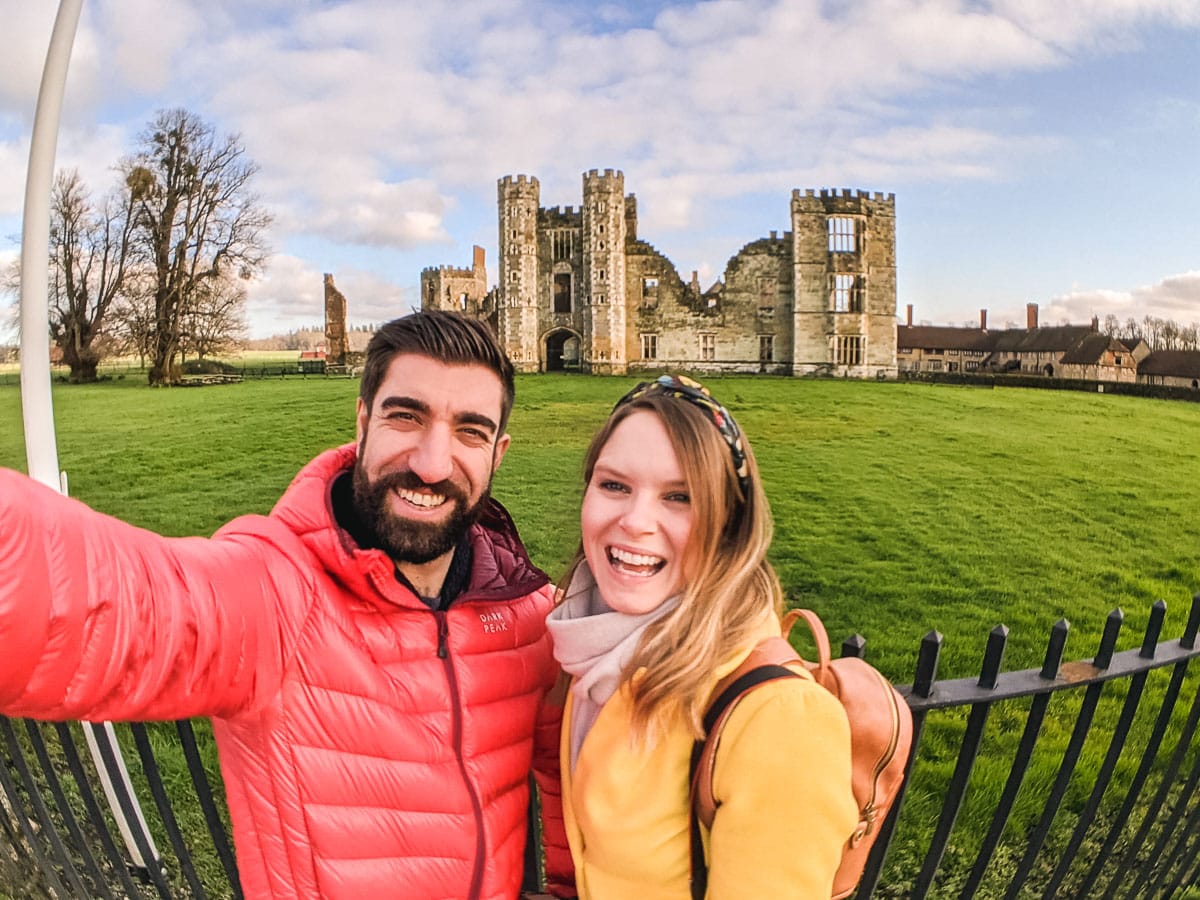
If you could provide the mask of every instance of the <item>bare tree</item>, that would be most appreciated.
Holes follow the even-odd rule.
[[[50,336],[69,369],[71,382],[91,382],[97,379],[97,366],[112,342],[104,340],[110,312],[122,291],[132,251],[129,195],[113,191],[98,205],[94,204],[77,170],[57,173],[52,191],[50,215],[48,310]],[[4,274],[0,290],[18,296],[20,289],[20,265],[16,260]]]
[[[247,158],[236,134],[217,139],[213,127],[185,109],[160,112],[141,140],[141,150],[124,164],[127,185],[135,205],[137,234],[154,275],[154,332],[149,378],[150,384],[172,384],[180,378],[176,363],[186,317],[206,282],[232,275],[248,278],[263,265],[266,254],[263,232],[271,220],[248,187],[258,167]]]
[[[112,311],[113,333],[117,339],[123,353],[138,355],[140,368],[145,368],[148,360],[152,355],[155,341],[154,274],[145,267],[136,267],[127,272],[124,289]]]
[[[197,286],[194,298],[183,318],[183,330],[181,334],[181,351],[194,352],[199,360],[231,349],[245,341],[247,329],[244,313],[246,294],[244,286],[229,278],[210,279]]]
[[[1159,322],[1159,349],[1168,350],[1176,350],[1181,349],[1180,332],[1180,326],[1173,319],[1162,319],[1157,321]]]
[[[77,171],[58,173],[52,194],[50,242],[51,260],[49,287],[51,337],[62,352],[62,360],[70,369],[70,380],[77,382],[95,382],[101,356],[99,339],[103,332],[108,312],[122,288],[130,249],[131,229],[130,202],[127,194],[111,193],[98,207],[92,204],[88,191]]]
[[[1200,349],[1200,329],[1195,322],[1182,327],[1180,331],[1180,349],[1184,350],[1193,351]]]

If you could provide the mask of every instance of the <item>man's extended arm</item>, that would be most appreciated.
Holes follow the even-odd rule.
[[[0,713],[50,719],[141,720],[184,718],[199,715],[231,715],[254,704],[279,682],[289,629],[280,620],[278,597],[312,595],[301,582],[304,576],[288,558],[290,534],[264,519],[263,537],[235,535],[220,539],[166,538],[98,513],[15,472],[0,469]]]

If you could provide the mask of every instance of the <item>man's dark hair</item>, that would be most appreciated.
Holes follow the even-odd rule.
[[[386,322],[369,341],[360,388],[360,396],[369,411],[372,407],[374,398],[393,359],[400,354],[422,355],[447,364],[479,364],[493,371],[501,381],[503,388],[502,406],[498,434],[504,434],[514,398],[513,366],[486,324],[450,311],[438,310],[424,310]]]

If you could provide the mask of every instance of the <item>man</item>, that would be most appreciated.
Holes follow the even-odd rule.
[[[243,886],[249,898],[513,898],[521,883],[528,777],[537,732],[539,777],[552,820],[557,790],[557,722],[542,698],[556,677],[543,622],[552,600],[546,576],[532,565],[507,514],[488,491],[510,441],[505,428],[513,399],[513,368],[483,324],[443,312],[423,312],[389,322],[370,342],[357,407],[357,442],[320,454],[299,473],[269,516],[241,516],[210,538],[164,538],[90,510],[14,472],[0,472],[0,713],[53,719],[142,720],[213,716]],[[570,894],[571,864],[562,838],[546,848],[553,891]]]

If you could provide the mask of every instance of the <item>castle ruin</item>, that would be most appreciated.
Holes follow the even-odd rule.
[[[850,190],[793,191],[790,206],[791,230],[749,242],[728,261],[723,278],[704,290],[695,273],[685,283],[672,262],[637,234],[637,197],[625,194],[623,172],[607,169],[583,174],[582,207],[541,207],[538,179],[521,174],[498,180],[499,281],[493,292],[486,293],[482,248],[476,248],[472,269],[432,268],[421,273],[422,307],[452,308],[490,321],[518,371],[533,372],[569,369],[606,374],[658,369],[888,377],[896,376],[896,284],[894,195]]]

